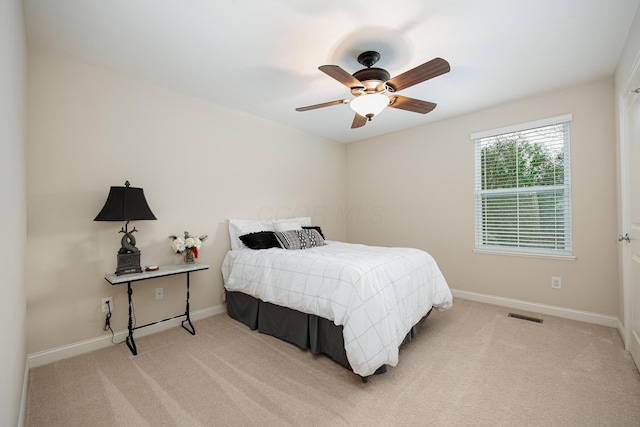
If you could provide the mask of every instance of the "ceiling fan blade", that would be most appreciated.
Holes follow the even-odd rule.
[[[395,95],[390,97],[389,107],[396,108],[408,111],[424,114],[428,113],[434,109],[437,104],[435,103],[420,100],[402,96]]]
[[[348,99],[344,99],[342,100],[337,100],[308,106],[296,108],[296,111],[307,111],[320,108],[336,105],[348,103],[349,101]]]
[[[351,127],[353,129],[361,127],[365,125],[368,120],[367,118],[356,113],[353,121]]]
[[[318,68],[328,75],[344,85],[350,88],[357,88],[361,87],[364,88],[364,86],[361,82],[346,71],[340,67],[336,65],[323,65]]]
[[[450,66],[448,62],[441,58],[436,58],[412,69],[392,78],[386,82],[391,92],[399,91],[438,76],[446,73],[450,71]]]

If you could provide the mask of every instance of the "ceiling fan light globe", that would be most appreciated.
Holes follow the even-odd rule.
[[[351,109],[361,116],[371,119],[371,117],[378,115],[389,103],[389,98],[382,94],[367,94],[356,98],[351,101],[350,104]]]

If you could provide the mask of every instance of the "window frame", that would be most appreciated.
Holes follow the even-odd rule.
[[[567,114],[534,121],[478,132],[471,133],[471,139],[474,145],[474,253],[485,253],[559,259],[575,260],[573,253],[571,193],[572,189],[570,152],[571,142],[571,128],[572,114]],[[482,190],[482,184],[481,180],[482,172],[481,158],[482,140],[486,138],[498,137],[507,134],[531,130],[542,127],[567,123],[563,148],[564,182],[560,185],[537,186],[531,187],[511,187],[507,189],[496,189]],[[564,203],[564,249],[541,248],[487,244],[483,228],[485,221],[483,209],[483,196],[487,194],[515,194],[559,191],[563,191]],[[518,235],[520,235],[520,226],[518,225]]]

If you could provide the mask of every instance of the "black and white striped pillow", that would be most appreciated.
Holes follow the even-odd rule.
[[[325,239],[325,237],[322,231],[320,226],[302,226],[303,229],[313,229],[317,230],[322,238]]]
[[[280,232],[275,232],[275,235],[279,242],[282,248],[290,250],[305,249],[313,247],[324,246],[326,243],[318,231],[314,229],[304,229],[300,230],[292,230]]]

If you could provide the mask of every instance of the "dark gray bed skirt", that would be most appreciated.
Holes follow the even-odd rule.
[[[343,327],[335,325],[332,321],[311,314],[307,314],[260,300],[244,293],[227,291],[226,295],[227,311],[230,317],[261,333],[273,336],[298,346],[303,349],[308,349],[314,354],[325,354],[347,369],[352,370],[347,358],[344,346]],[[411,340],[417,333],[418,329],[427,317],[430,311],[415,325],[405,337],[402,344]],[[386,372],[386,365],[381,367],[375,372],[378,374]]]

